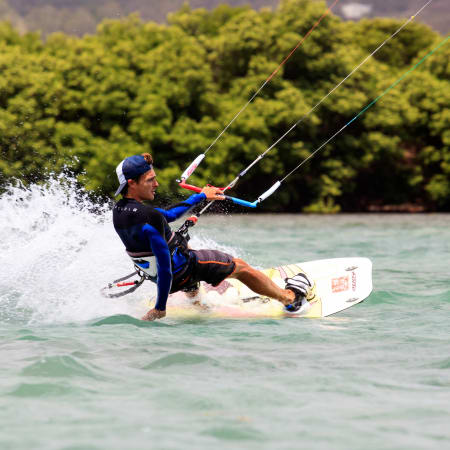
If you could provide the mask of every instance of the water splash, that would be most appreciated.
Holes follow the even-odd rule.
[[[142,301],[156,292],[153,283],[146,283],[135,293],[120,299],[106,299],[99,294],[100,288],[116,278],[132,272],[131,262],[125,255],[123,245],[113,229],[110,203],[96,204],[91,201],[86,193],[78,187],[75,179],[64,176],[57,176],[42,185],[32,185],[26,188],[22,185],[10,186],[0,198],[0,262],[2,269],[0,273],[0,318],[4,321],[16,321],[30,323],[54,323],[83,322],[97,318],[119,314],[138,316],[142,310]],[[201,237],[192,240],[194,247],[203,247]],[[211,248],[219,248],[210,240],[206,243]]]

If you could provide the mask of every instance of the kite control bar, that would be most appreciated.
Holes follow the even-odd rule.
[[[252,208],[256,208],[257,206],[257,202],[252,203],[238,198],[225,195],[226,199],[231,201],[236,204],[243,206]],[[202,188],[192,185],[185,183],[183,179],[180,183],[179,181],[179,186],[185,189],[193,191],[199,193],[202,191]],[[218,188],[223,191],[227,189],[225,188]]]

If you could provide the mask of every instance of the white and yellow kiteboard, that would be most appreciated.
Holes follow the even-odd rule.
[[[167,317],[183,317],[187,318],[204,317],[236,318],[267,317],[277,318],[289,317],[319,318],[328,316],[344,310],[361,302],[369,296],[372,291],[372,262],[366,258],[355,257],[320,260],[288,265],[262,270],[267,276],[279,286],[285,288],[285,278],[291,277],[301,272],[306,273],[310,280],[314,281],[314,286],[307,300],[303,302],[301,309],[296,314],[288,313],[280,302],[269,298],[260,296],[236,279],[227,279],[215,287],[202,282],[198,293],[194,298],[183,292],[178,292],[169,296],[167,307]],[[147,303],[147,307],[153,307],[154,299]]]

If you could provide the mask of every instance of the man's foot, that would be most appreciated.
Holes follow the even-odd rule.
[[[299,273],[291,278],[286,278],[285,281],[286,282],[285,289],[293,291],[295,295],[294,301],[290,304],[285,306],[286,311],[293,313],[297,312],[301,308],[303,300],[307,297],[309,292],[313,285],[306,275],[303,273]]]

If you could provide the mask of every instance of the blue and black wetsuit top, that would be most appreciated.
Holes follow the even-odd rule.
[[[119,235],[129,254],[143,254],[154,255],[156,262],[156,280],[158,293],[155,308],[162,311],[166,309],[167,298],[170,292],[174,274],[183,272],[189,262],[186,253],[176,247],[171,253],[168,246],[173,236],[168,222],[172,222],[179,218],[192,207],[206,199],[205,194],[201,193],[191,196],[182,202],[165,209],[155,208],[130,198],[122,198],[113,208],[113,223],[116,231]]]

